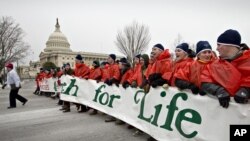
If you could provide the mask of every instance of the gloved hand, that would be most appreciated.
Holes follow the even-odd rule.
[[[250,95],[248,89],[243,87],[242,87],[236,92],[236,96],[235,94],[234,98],[237,103],[247,103],[248,102],[249,96]]]
[[[111,80],[107,79],[103,82],[106,84],[110,86],[110,81]]]
[[[190,84],[189,88],[190,88],[193,94],[198,94],[199,92],[199,88],[194,84]]]
[[[2,88],[3,90],[6,86],[6,84],[3,84]]]
[[[161,78],[159,79],[158,79],[152,82],[151,85],[154,89],[155,88],[158,86],[163,86],[166,82],[167,84],[167,80],[166,80],[162,78]]]
[[[191,84],[191,83],[185,80],[180,79],[176,78],[175,83],[176,87],[177,87],[181,90],[188,89]],[[191,88],[190,87],[190,89],[191,89]]]
[[[119,81],[117,79],[113,78],[112,77],[109,81],[109,85],[110,87],[113,83],[114,84],[118,87],[119,87]]]
[[[127,81],[123,82],[122,86],[125,90],[128,86],[129,88],[129,83],[130,82]]]
[[[113,83],[118,87],[119,87],[119,82],[115,82],[117,83]]]
[[[133,81],[131,85],[132,88],[136,88],[137,86],[137,85],[136,81]]]
[[[199,92],[200,95],[202,96],[206,95],[206,92],[205,92],[200,89]]]
[[[154,73],[150,75],[149,76],[149,82],[152,82],[158,79],[162,78],[160,73]]]
[[[227,108],[229,106],[230,96],[228,92],[222,87],[221,87],[216,91],[216,95],[218,99],[221,106],[225,108]]]

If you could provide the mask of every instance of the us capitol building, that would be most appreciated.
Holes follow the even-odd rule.
[[[68,41],[66,36],[61,32],[59,23],[58,18],[56,21],[55,30],[49,37],[47,43],[46,41],[46,46],[44,50],[39,54],[40,61],[35,62],[31,61],[30,62],[29,66],[25,66],[19,67],[18,71],[21,77],[24,78],[34,78],[42,65],[46,62],[50,62],[54,63],[57,67],[61,67],[62,65],[66,63],[70,63],[71,67],[74,68],[75,58],[77,54],[81,54],[83,56],[83,60],[86,65],[91,66],[93,61],[95,60],[99,60],[101,62],[106,60],[109,54],[96,53],[86,52],[75,52],[70,49],[70,44]],[[117,56],[118,59],[122,57]]]
[[[75,52],[70,49],[70,45],[65,35],[61,32],[59,23],[57,18],[55,27],[55,31],[50,35],[48,40],[46,43],[46,47],[43,52],[41,52],[39,56],[41,65],[45,63],[46,62],[53,62],[56,66],[60,67],[64,64],[66,63],[70,63],[71,67],[75,68],[74,67],[75,57],[77,54],[81,54],[83,57],[84,63],[90,66],[94,60],[98,60],[101,62],[107,59],[108,55],[109,54],[105,54],[86,52]]]

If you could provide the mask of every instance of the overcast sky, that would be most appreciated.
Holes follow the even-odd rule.
[[[0,0],[0,16],[11,16],[23,29],[26,32],[25,41],[29,43],[34,54],[30,59],[38,60],[40,52],[46,47],[46,42],[50,34],[54,31],[57,17],[58,17],[62,32],[67,37],[73,51],[82,51],[104,53],[115,53],[120,54],[114,43],[116,37],[117,31],[122,30],[125,26],[131,24],[134,20],[144,24],[149,27],[151,38],[148,52],[150,52],[152,46],[157,43],[162,43],[166,48],[173,47],[173,44],[179,33],[186,42],[195,44],[200,40],[208,40],[215,50],[216,48],[216,41],[218,36],[227,29],[235,29],[239,31],[242,37],[242,41],[250,45],[250,15],[249,0],[38,0]]]

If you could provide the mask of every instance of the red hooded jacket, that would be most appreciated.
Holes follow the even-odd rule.
[[[155,62],[154,62],[151,67],[149,64],[148,69],[146,73],[146,77],[148,80],[149,75],[153,74],[154,73],[158,73],[162,74],[162,78],[168,80],[169,80],[171,75],[172,75],[172,71],[171,66],[172,62],[171,58],[171,54],[170,54],[168,49],[165,50],[157,57]]]
[[[123,74],[120,82],[120,84],[122,84],[127,80],[133,76],[133,71],[134,70],[130,69],[126,71],[124,75]]]
[[[170,81],[171,86],[175,86],[175,82],[176,76],[178,71],[182,69],[183,70],[187,70],[189,65],[191,65],[191,64],[193,61],[193,59],[188,57],[188,58],[180,60],[180,61],[174,63],[172,69],[172,75]]]
[[[89,77],[88,76],[90,72],[90,70],[88,66],[87,66],[83,63],[77,63],[76,65],[75,63],[74,76],[78,77],[85,78],[85,79]]]
[[[100,68],[99,67],[97,68],[91,68],[90,70],[89,79],[91,79],[96,80],[101,78],[102,77],[102,73]]]
[[[229,92],[230,96],[234,96],[237,91],[240,87],[250,87],[250,50],[245,50],[241,56],[230,62],[227,61],[222,59],[219,59],[210,64],[206,66],[202,72],[201,81],[202,82],[208,82],[218,84],[225,88],[228,92]]]
[[[133,71],[131,70],[133,74],[131,76],[127,81],[131,84],[133,81],[136,81],[138,85],[141,85],[142,81],[142,68],[141,70],[142,65],[140,63],[136,65]]]
[[[114,64],[109,65],[108,69],[109,75],[109,79],[114,78],[117,80],[120,80],[120,70],[118,64],[114,63]]]

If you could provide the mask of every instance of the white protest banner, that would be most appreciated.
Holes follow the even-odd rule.
[[[56,78],[46,78],[41,81],[39,81],[39,83],[40,91],[45,92],[59,92],[60,90],[60,86],[59,88],[57,81],[59,80]]]
[[[182,92],[171,86],[167,91],[160,87],[153,89],[152,87],[147,95],[142,89],[129,88],[125,89],[120,86],[119,88],[115,86],[108,86],[102,82],[98,83],[93,80],[86,80],[64,75],[61,79],[62,84],[61,99],[64,100],[84,104],[122,120],[149,134],[158,140],[167,141],[180,141],[184,140],[209,141],[229,141],[229,127],[233,124],[250,124],[250,104],[238,104],[231,100],[229,108],[225,109],[220,106],[218,100],[212,97],[207,96],[193,95],[192,93],[185,91]]]

